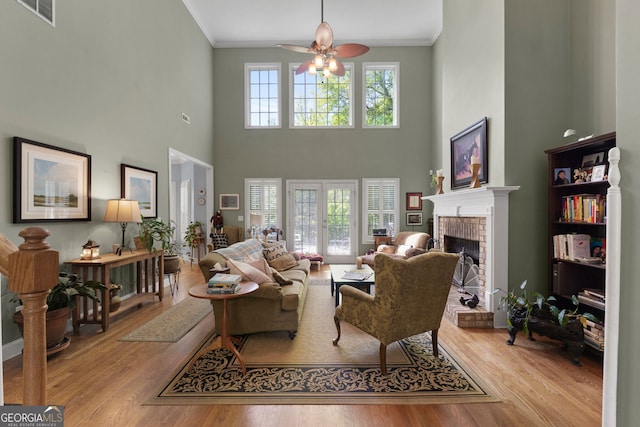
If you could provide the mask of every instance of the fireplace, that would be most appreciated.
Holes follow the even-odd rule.
[[[484,187],[460,190],[438,195],[422,197],[434,203],[434,239],[438,248],[446,250],[451,238],[460,239],[463,245],[465,241],[477,241],[478,275],[478,286],[476,293],[488,311],[495,313],[500,310],[499,301],[502,295],[498,290],[508,290],[508,221],[509,217],[508,196],[510,192],[520,188],[516,186],[504,187]],[[506,313],[494,316],[494,327],[506,327]],[[460,252],[454,249],[449,252]]]

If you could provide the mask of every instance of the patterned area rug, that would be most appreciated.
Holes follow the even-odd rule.
[[[132,332],[120,338],[119,341],[144,341],[167,342],[176,342],[192,329],[196,325],[208,314],[212,312],[212,306],[208,300],[200,299],[189,297],[164,312]]]
[[[333,321],[334,301],[328,287],[314,286],[309,288],[301,326],[295,339],[290,341],[286,333],[261,333],[242,337],[241,353],[247,367],[247,374],[243,377],[240,365],[231,351],[216,349],[203,356],[189,369],[190,360],[199,349],[211,342],[212,335],[205,339],[147,404],[173,405],[218,404],[416,404],[490,402],[498,401],[488,393],[486,388],[441,345],[439,359],[432,355],[430,334],[426,333],[389,345],[387,351],[388,376],[382,376],[379,366],[379,342],[351,325],[342,322],[342,337],[338,346],[331,345],[336,333]]]

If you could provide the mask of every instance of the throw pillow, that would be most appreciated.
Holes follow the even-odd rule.
[[[398,245],[396,252],[399,255],[405,256],[407,251],[408,250],[414,247],[410,245]]]
[[[426,253],[426,250],[425,249],[417,248],[411,248],[405,251],[405,257],[409,258],[411,257],[425,253]]]
[[[239,274],[246,280],[254,282],[258,284],[268,282],[272,280],[268,275],[256,268],[244,262],[228,259],[227,264],[230,269],[230,274]]]
[[[214,250],[215,250],[228,247],[228,236],[225,234],[211,234]]]
[[[281,242],[277,242],[263,249],[263,254],[265,259],[270,263],[277,258],[288,254],[288,251],[285,245]]]
[[[279,271],[287,270],[298,265],[298,263],[292,255],[288,253],[273,259],[272,261],[268,261],[269,265]]]
[[[284,277],[275,269],[271,267],[271,273],[274,279],[279,285],[283,286],[292,285],[293,281]]]

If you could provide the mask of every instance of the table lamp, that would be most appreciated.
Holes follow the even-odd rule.
[[[260,214],[251,214],[250,217],[250,221],[252,237],[255,238],[259,237],[258,235],[258,231],[260,230],[263,220],[263,216]]]
[[[139,223],[143,221],[140,213],[138,201],[125,199],[122,199],[112,199],[107,201],[107,206],[104,218],[104,222],[117,222],[121,224],[122,234],[122,244],[116,253],[121,256],[122,250],[125,246],[125,232],[128,222]]]

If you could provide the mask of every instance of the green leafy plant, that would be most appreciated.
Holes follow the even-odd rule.
[[[193,247],[195,242],[197,238],[201,236],[203,227],[202,221],[196,221],[190,223],[185,232],[184,240],[187,247]]]
[[[60,272],[58,278],[58,283],[51,290],[47,298],[48,311],[53,311],[64,307],[75,308],[77,295],[84,296],[96,301],[100,301],[96,293],[97,290],[105,290],[108,288],[99,281],[92,280],[88,281],[82,281],[80,277],[76,274],[69,274],[64,272]],[[22,303],[20,299],[16,296],[10,301]]]
[[[146,249],[150,252],[154,251],[156,242],[159,242],[165,256],[177,255],[179,253],[180,245],[174,240],[175,228],[175,224],[172,220],[166,223],[160,218],[143,218],[141,223],[139,225],[139,235]]]

